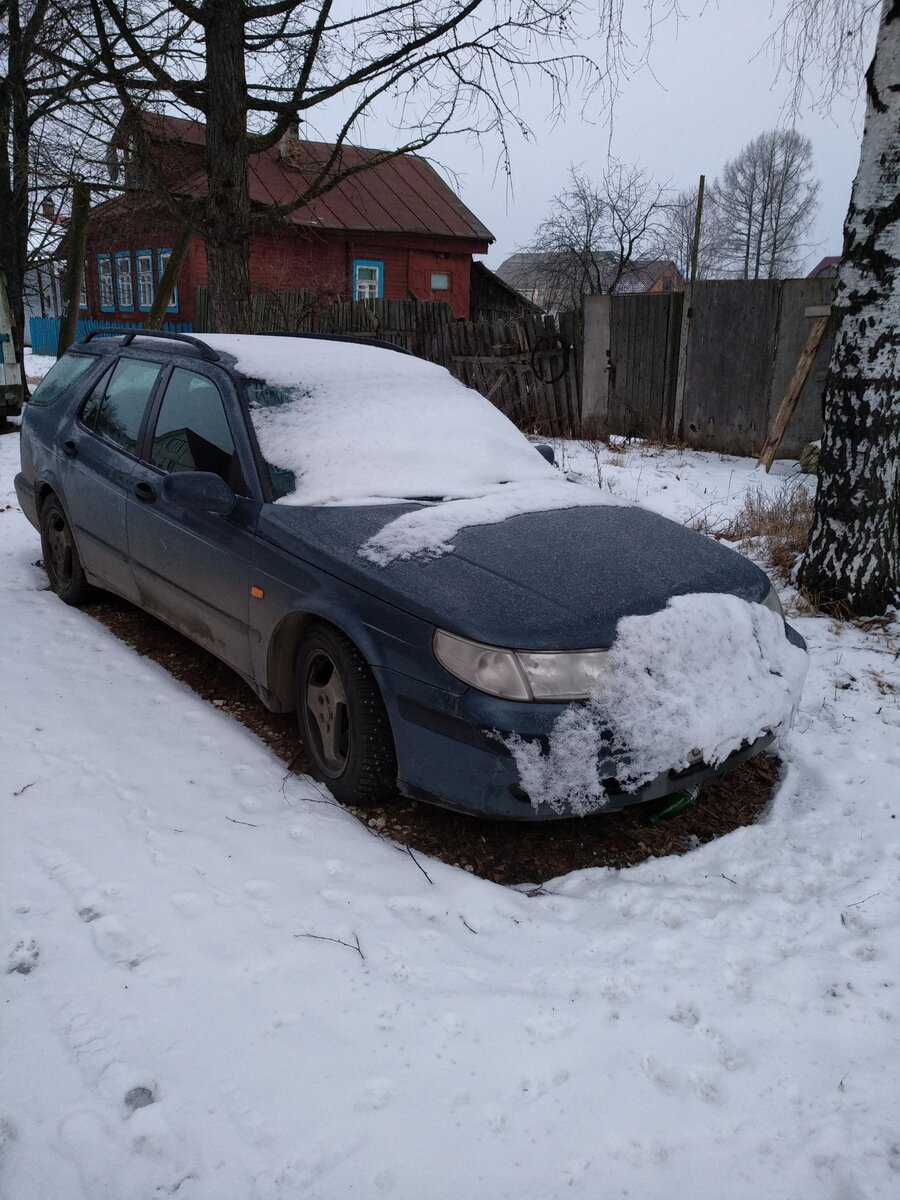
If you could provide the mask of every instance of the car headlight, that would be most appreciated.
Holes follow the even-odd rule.
[[[774,586],[770,584],[769,590],[762,604],[771,610],[781,617],[784,617],[783,608],[779,596]]]
[[[516,651],[487,646],[437,629],[434,636],[433,647],[436,658],[455,677],[486,693],[505,699],[525,701],[539,700],[556,701],[587,699],[602,677],[607,659],[607,650],[561,651]]]

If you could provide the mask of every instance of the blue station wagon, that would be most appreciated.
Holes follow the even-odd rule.
[[[41,383],[24,411],[17,492],[22,509],[40,533],[49,584],[62,600],[78,606],[97,588],[116,593],[155,615],[230,665],[272,712],[296,711],[311,770],[341,801],[360,803],[399,793],[472,814],[518,820],[551,819],[576,811],[527,793],[510,742],[546,746],[564,710],[586,702],[602,684],[603,662],[622,618],[662,611],[673,597],[712,592],[781,610],[765,572],[730,549],[635,505],[598,503],[597,490],[567,481],[492,405],[439,368],[382,343],[307,337],[129,334],[87,338],[72,347]],[[620,786],[609,746],[595,747],[607,810],[687,790],[769,746],[785,716],[774,712],[764,727],[749,728],[722,761],[707,761],[695,746],[638,788]],[[801,647],[801,638],[785,624],[784,638]]]

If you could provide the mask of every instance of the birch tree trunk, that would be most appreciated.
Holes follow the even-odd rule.
[[[900,0],[884,0],[875,54],[867,75],[867,107],[860,162],[844,230],[844,245],[834,304],[837,328],[824,398],[825,418],[814,521],[798,580],[803,590],[821,604],[863,615],[879,614],[900,599],[900,494],[898,477],[900,450],[900,149]]]

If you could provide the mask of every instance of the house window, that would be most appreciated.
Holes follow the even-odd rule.
[[[138,302],[139,308],[143,311],[148,311],[152,308],[154,296],[153,261],[152,251],[147,250],[136,252]]]
[[[100,308],[103,313],[115,312],[115,299],[111,255],[101,253],[98,257],[98,271]]]
[[[450,286],[450,278],[449,274],[445,272],[441,273],[436,272],[431,274],[431,291],[445,290],[449,290]]]
[[[366,260],[354,260],[353,269],[353,300],[371,300],[383,297],[384,266],[382,262]]]
[[[673,281],[672,277],[667,275],[662,278],[662,292],[671,292],[673,289]]]
[[[132,257],[130,252],[120,251],[115,254],[115,272],[118,307],[119,311],[133,311],[134,304],[132,268]]]
[[[158,250],[157,255],[157,279],[161,280],[164,272],[171,258],[172,251],[168,248]],[[173,288],[170,300],[166,310],[167,313],[177,313],[179,308],[179,291],[177,283]]]
[[[79,309],[86,310],[88,306],[87,285],[87,276],[86,263],[83,268],[80,294],[79,301]]]

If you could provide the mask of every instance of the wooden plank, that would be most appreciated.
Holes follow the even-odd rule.
[[[764,465],[768,474],[770,470],[776,453],[786,431],[811,368],[830,318],[826,315],[815,318],[791,379],[780,405],[770,431],[756,465]]]

